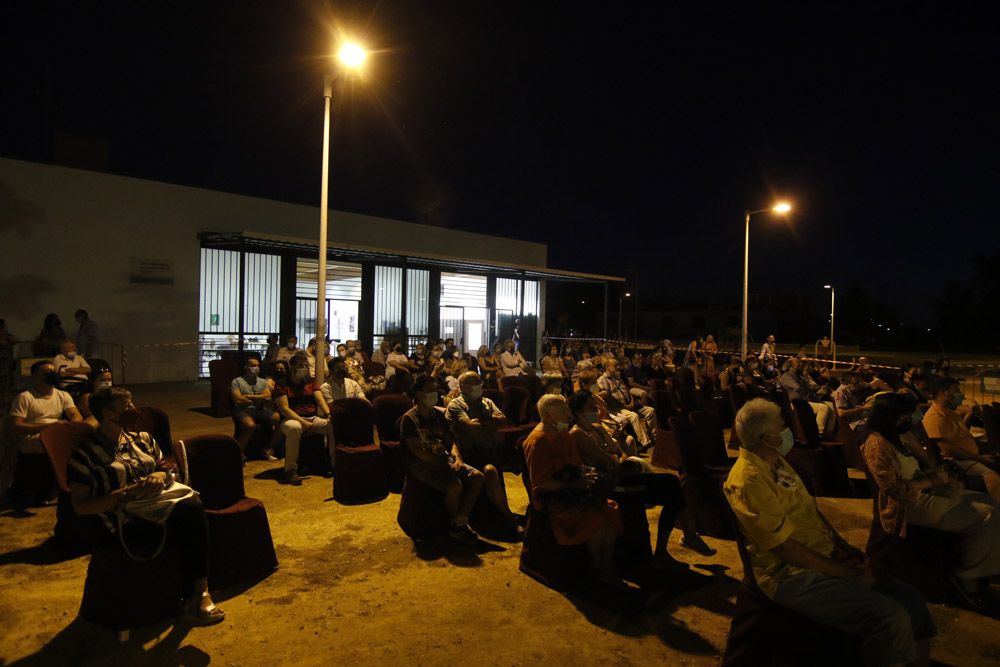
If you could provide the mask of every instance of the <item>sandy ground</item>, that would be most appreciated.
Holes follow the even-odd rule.
[[[130,641],[118,645],[114,634],[76,618],[88,557],[59,562],[44,544],[54,525],[54,507],[38,508],[25,517],[0,512],[0,664],[263,665],[267,664],[434,665],[461,662],[471,665],[596,664],[718,664],[725,642],[741,569],[733,543],[708,539],[719,554],[707,559],[680,548],[678,530],[671,538],[671,553],[692,565],[696,576],[684,588],[672,585],[628,598],[562,596],[518,572],[519,544],[484,542],[477,550],[444,543],[415,546],[394,523],[400,496],[363,506],[342,506],[331,499],[331,480],[312,477],[299,488],[280,486],[267,474],[276,465],[252,461],[246,468],[247,494],[265,501],[280,567],[274,574],[247,590],[226,590],[217,595],[228,615],[220,626],[187,630],[167,624],[133,631]],[[941,632],[932,656],[947,665],[1000,664],[1000,621],[937,605],[931,607]],[[170,412],[175,439],[198,433],[231,431],[229,419],[213,419],[190,408],[208,404],[205,384],[137,387],[136,403],[158,405]],[[853,544],[865,544],[871,501],[820,499],[825,512]],[[508,474],[507,485],[514,511],[523,511],[527,500],[519,478]],[[657,511],[650,511],[650,527],[655,530]]]

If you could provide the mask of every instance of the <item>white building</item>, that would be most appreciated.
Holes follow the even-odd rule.
[[[191,380],[206,373],[206,363],[224,349],[261,349],[268,333],[297,333],[302,346],[315,332],[318,208],[113,175],[0,158],[0,316],[22,341],[35,338],[47,313],[60,314],[68,338],[75,338],[74,311],[83,307],[100,327],[102,353],[127,383]],[[543,329],[546,280],[605,282],[620,278],[558,271],[547,267],[547,247],[542,244],[331,210],[326,298],[330,339],[359,339],[370,351],[383,337],[409,341],[453,337],[467,351],[512,335],[516,319],[526,356],[535,358]]]

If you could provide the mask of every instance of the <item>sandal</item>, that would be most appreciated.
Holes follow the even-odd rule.
[[[225,612],[214,603],[203,609],[200,605],[201,599],[208,596],[208,593],[202,593],[201,596],[187,600],[183,604],[183,610],[179,620],[191,626],[208,626],[217,624],[224,620],[225,616]]]

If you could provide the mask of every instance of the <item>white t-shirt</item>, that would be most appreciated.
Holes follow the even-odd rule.
[[[397,370],[394,366],[390,365],[390,362],[400,363],[405,365],[408,363],[408,359],[403,353],[390,352],[386,360],[386,370],[385,374],[386,378],[390,378],[394,376]]]
[[[527,364],[520,352],[516,351],[512,353],[505,351],[501,354],[500,358],[503,376],[507,377],[520,375],[524,374],[523,367]]]
[[[329,405],[335,400],[346,398],[359,398],[367,400],[363,390],[358,383],[349,378],[345,378],[343,387],[326,381],[322,386],[320,390],[322,395]]]
[[[25,391],[18,395],[9,413],[10,417],[22,417],[27,423],[45,424],[59,422],[68,409],[74,407],[73,401],[69,394],[59,389],[54,389],[49,396],[39,396],[32,390]]]
[[[57,372],[61,374],[60,384],[64,386],[75,384],[87,381],[87,375],[77,374],[62,376],[62,370],[67,369],[90,368],[83,355],[77,354],[71,359],[60,353],[53,358],[52,362],[55,366]]]

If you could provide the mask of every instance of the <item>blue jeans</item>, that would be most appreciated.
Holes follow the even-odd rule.
[[[781,582],[773,597],[774,601],[811,619],[837,628],[862,639],[862,654],[865,664],[878,666],[896,663],[907,663],[918,659],[916,641],[936,636],[936,629],[926,604],[918,591],[902,582],[891,578],[882,579],[870,590],[851,580],[827,576],[812,572],[805,572],[788,577]]]

